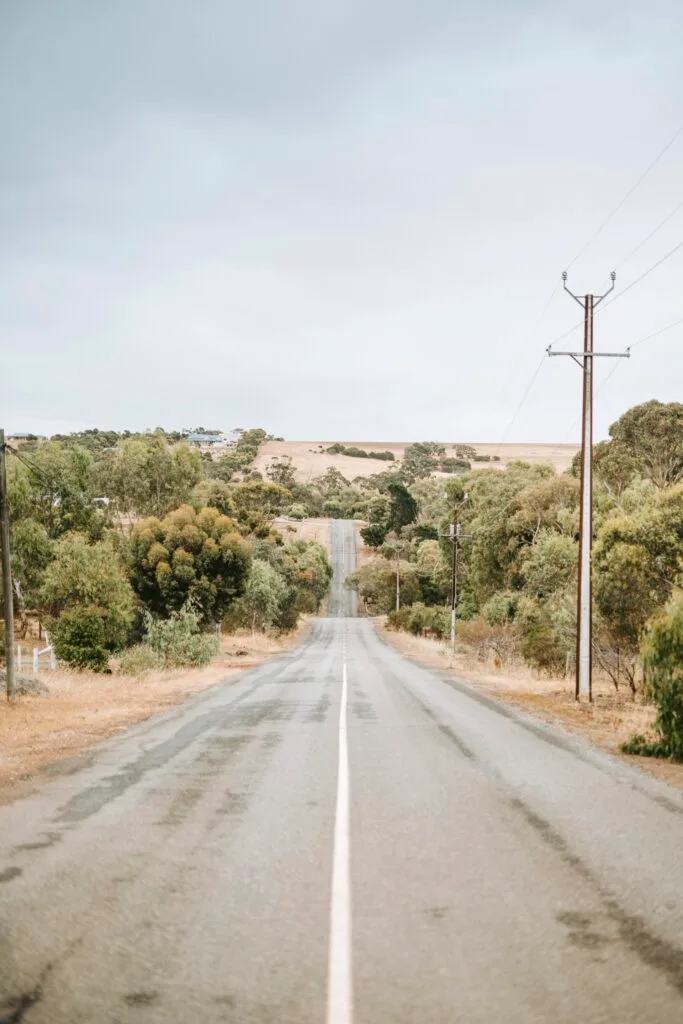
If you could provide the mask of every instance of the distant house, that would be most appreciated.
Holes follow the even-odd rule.
[[[193,432],[187,435],[186,440],[188,443],[200,446],[210,446],[225,445],[225,440],[224,435],[220,434],[205,434]]]

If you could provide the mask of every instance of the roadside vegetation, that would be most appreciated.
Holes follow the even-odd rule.
[[[305,483],[298,479],[290,457],[272,458],[263,475],[253,467],[261,444],[271,436],[259,428],[244,431],[235,445],[219,455],[190,447],[179,432],[135,435],[90,431],[47,441],[29,440],[9,462],[9,490],[19,639],[36,616],[49,631],[61,662],[103,672],[117,664],[155,667],[206,661],[218,629],[279,634],[294,630],[301,615],[317,612],[327,592],[331,571],[324,548],[315,541],[294,540],[286,521],[320,517],[356,519],[369,554],[350,580],[367,614],[388,616],[389,628],[440,639],[448,635],[452,548],[448,533],[455,507],[460,511],[458,642],[498,667],[521,663],[547,676],[572,674],[576,628],[575,590],[578,553],[579,464],[560,475],[550,466],[511,463],[506,469],[472,465],[482,460],[471,446],[418,442],[407,446],[402,460],[371,476],[348,480],[336,467]],[[630,409],[610,428],[610,439],[595,446],[594,662],[616,695],[653,702],[658,710],[652,734],[635,736],[628,750],[675,758],[683,758],[683,643],[681,636],[683,569],[683,404],[652,402]],[[402,607],[395,611],[397,574]],[[358,456],[351,445],[333,448]]]
[[[273,525],[274,518],[293,502],[294,496],[282,483],[264,479],[250,469],[267,432],[256,428],[245,432],[227,453],[208,458],[185,442],[182,435],[159,431],[143,435],[93,431],[42,441],[31,439],[8,459],[8,479],[17,641],[26,641],[35,622],[48,632],[59,662],[78,670],[105,673],[118,669],[138,675],[154,669],[206,664],[218,650],[218,632],[246,629],[276,635],[294,631],[302,614],[316,613],[327,593],[331,571],[324,546],[315,541],[290,540]]]
[[[353,446],[346,446],[340,443],[336,443],[325,450],[330,454],[342,454],[350,457],[376,459],[382,461],[395,461],[395,455],[390,451],[369,451]]]
[[[567,473],[559,475],[550,467],[515,463],[503,470],[478,469],[438,478],[423,471],[443,457],[432,445],[415,445],[401,479],[376,478],[377,491],[368,497],[363,539],[376,553],[350,578],[368,615],[388,615],[388,627],[438,639],[448,636],[452,548],[448,533],[455,507],[459,509],[458,643],[499,667],[523,663],[538,673],[557,676],[573,672],[576,625],[576,580],[578,557],[579,459]],[[657,715],[652,735],[635,737],[626,750],[683,760],[683,434],[683,404],[650,402],[628,411],[610,428],[610,440],[595,446],[594,661],[600,672],[617,694],[656,705]],[[399,578],[401,609],[396,611],[396,574]]]

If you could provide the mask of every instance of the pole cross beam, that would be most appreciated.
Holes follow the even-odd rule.
[[[594,310],[615,287],[616,272],[611,273],[611,283],[609,289],[599,297],[589,293],[580,298],[567,288],[567,271],[562,274],[564,289],[584,309],[584,346],[581,352],[546,350],[549,356],[568,356],[582,368],[583,381],[579,548],[579,567],[577,595],[576,696],[577,700],[592,700],[592,568],[593,478],[592,457],[593,435],[593,367],[595,357],[620,358],[630,358],[629,350],[621,353],[595,352],[593,344]]]

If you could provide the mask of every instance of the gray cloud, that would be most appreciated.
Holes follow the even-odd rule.
[[[59,429],[65,425],[260,424],[291,437],[444,437],[499,440],[545,345],[575,321],[575,307],[556,293],[540,325],[534,326],[560,272],[675,129],[683,107],[683,83],[679,52],[683,15],[674,1],[558,5],[485,1],[475,6],[415,0],[333,3],[123,2],[113,5],[15,0],[0,12],[0,87],[3,160],[0,164],[0,410],[9,429]],[[610,270],[681,198],[682,138],[571,272],[575,288],[600,288]],[[602,347],[617,348],[682,315],[676,256],[599,318],[597,336]],[[681,396],[680,334],[673,331],[616,373],[599,400],[598,431],[635,401]],[[578,409],[578,371],[556,359],[545,366],[510,436],[559,440]],[[671,222],[619,272],[624,286],[682,237],[683,215]]]

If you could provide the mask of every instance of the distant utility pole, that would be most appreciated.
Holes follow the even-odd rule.
[[[577,597],[576,699],[592,701],[592,564],[593,474],[592,470],[593,454],[593,411],[594,361],[595,357],[628,358],[631,353],[595,352],[593,345],[594,311],[603,299],[614,289],[616,274],[612,271],[610,288],[601,295],[586,294],[582,297],[574,295],[567,287],[567,271],[562,274],[564,289],[584,309],[584,346],[582,352],[546,350],[549,356],[570,356],[583,371],[583,380],[579,548],[579,569]]]
[[[15,692],[15,660],[14,637],[13,594],[11,573],[9,515],[6,470],[6,454],[7,448],[4,429],[0,429],[0,540],[3,583],[5,660],[6,668],[6,691],[8,700],[13,699]]]
[[[400,555],[397,547],[396,554],[396,611],[398,612],[400,609]]]
[[[449,536],[452,543],[452,569],[451,602],[450,642],[452,655],[455,655],[456,626],[457,614],[457,604],[458,596],[457,589],[458,567],[458,548],[461,535],[459,517],[460,506],[456,506],[453,515],[453,520],[450,526]],[[467,492],[464,496],[462,505],[468,500]]]

